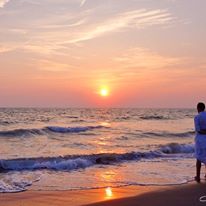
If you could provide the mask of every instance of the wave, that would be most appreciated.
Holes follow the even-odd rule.
[[[90,166],[92,165],[92,162],[89,160],[81,158],[70,159],[67,157],[54,157],[52,158],[29,158],[21,159],[5,160],[1,160],[0,163],[0,171],[7,171],[14,170],[12,171],[31,170],[39,170],[46,169],[63,171],[72,170],[89,167]]]
[[[10,136],[12,137],[19,136],[38,135],[43,135],[50,132],[59,133],[76,133],[85,132],[91,130],[105,128],[105,126],[99,125],[95,126],[73,127],[64,127],[54,126],[50,126],[40,129],[17,129],[5,131],[0,131],[0,136]]]
[[[186,131],[188,132],[177,133],[161,132],[143,132],[142,134],[146,136],[165,137],[191,137],[195,135],[195,132],[193,131]]]
[[[121,117],[116,117],[115,120],[128,120],[132,118],[129,116],[119,116]]]
[[[6,121],[0,120],[0,125],[7,126],[8,125],[16,123],[11,121]]]
[[[66,118],[71,119],[78,119],[80,117],[76,116],[65,116]]]
[[[75,133],[84,132],[90,130],[98,129],[102,128],[106,128],[104,126],[100,125],[96,126],[92,126],[78,127],[58,127],[54,126],[50,127],[45,127],[49,130],[53,132],[60,133]]]
[[[167,120],[171,118],[167,117],[158,115],[150,115],[148,116],[140,116],[139,118],[143,120]]]
[[[0,136],[13,136],[11,137],[15,136],[19,136],[32,135],[42,135],[43,133],[43,128],[42,130],[40,129],[13,129],[15,130],[1,131],[0,132]]]
[[[194,153],[194,145],[192,144],[184,144],[172,143],[165,146],[162,146],[160,150],[164,153],[167,154],[171,154],[186,153]]]
[[[135,160],[137,161],[141,159],[148,159],[159,158],[172,157],[171,154],[189,154],[194,153],[194,146],[190,144],[183,144],[174,143],[166,145],[160,146],[158,147],[160,148],[154,151],[142,152],[132,152],[119,154],[115,153],[94,154],[88,155],[71,155],[60,157],[49,157],[27,158],[14,159],[4,160],[0,160],[0,171],[8,171],[12,170],[16,171],[27,170],[40,170],[45,169],[49,170],[66,171],[80,169],[96,165],[97,164],[102,164],[107,165],[117,163],[124,161],[130,161]]]

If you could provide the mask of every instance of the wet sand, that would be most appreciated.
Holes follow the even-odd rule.
[[[115,206],[136,206],[140,205],[149,206],[166,206],[164,205],[173,206],[171,205],[180,206],[202,206],[206,206],[206,202],[202,203],[199,200],[200,197],[206,195],[206,184],[204,183],[199,184],[195,183],[190,184],[172,187],[158,187],[132,186],[116,188],[112,188],[112,193],[107,194],[105,189],[99,189],[79,191],[28,191],[19,193],[9,194],[0,194],[0,206],[77,206],[81,205],[100,206],[104,206],[108,205]]]
[[[109,206],[107,205],[114,206],[166,206],[164,205],[171,206],[206,206],[206,184],[199,184],[195,183],[190,185],[178,186],[174,187],[165,189],[160,189],[160,190],[147,193],[128,198],[123,198],[115,200],[93,204],[88,205],[91,206]]]

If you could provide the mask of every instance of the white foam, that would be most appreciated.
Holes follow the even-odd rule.
[[[39,159],[35,160],[30,159],[26,160],[27,159],[19,160],[5,161],[1,161],[1,165],[3,169],[8,170],[17,170],[15,171],[22,170],[26,170],[45,169],[64,170],[72,170],[80,168],[85,168],[94,164],[90,161],[86,159],[76,158],[78,159],[64,159],[58,158],[60,159],[50,160],[44,160],[44,161]]]
[[[79,159],[69,160],[65,160],[57,162],[55,161],[51,161],[40,163],[38,162],[33,165],[33,169],[45,168],[48,169],[65,170],[72,170],[81,168],[85,168],[90,166],[94,164],[90,161],[85,159],[77,158]]]
[[[90,130],[102,128],[104,126],[99,125],[97,126],[93,126],[77,127],[66,127],[50,126],[46,128],[53,132],[62,133],[71,133],[69,132],[73,133],[84,132]]]
[[[21,192],[27,190],[29,186],[31,186],[33,182],[39,181],[40,179],[40,177],[33,174],[31,175],[27,175],[19,173],[15,174],[9,173],[2,175],[2,177],[0,180],[0,193],[12,193]]]
[[[161,149],[162,152],[165,153],[169,154],[184,153],[194,153],[194,145],[192,144],[184,144],[172,143],[165,146],[162,146]]]

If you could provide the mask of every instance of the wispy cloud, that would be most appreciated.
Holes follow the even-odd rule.
[[[82,32],[78,37],[68,41],[68,43],[77,43],[83,41],[89,40],[100,36],[111,32],[115,32],[124,29],[133,27],[137,28],[142,29],[149,26],[167,24],[171,23],[174,18],[168,11],[164,10],[150,10],[140,9],[142,10],[137,10],[126,12],[125,12],[114,17],[112,17],[108,20],[98,24],[94,26],[88,31]]]
[[[3,53],[4,53],[16,50],[18,47],[19,49],[19,45],[15,45],[10,43],[8,44],[3,44],[5,43],[1,44],[0,45],[0,54]]]
[[[142,30],[150,26],[159,25],[171,25],[174,19],[175,19],[173,15],[166,10],[162,10],[158,9],[154,10],[148,9],[139,9],[127,11],[120,11],[112,13],[106,13],[100,8],[94,8],[80,12],[69,13],[65,10],[60,14],[50,14],[44,19],[36,17],[30,20],[29,24],[25,21],[17,27],[15,26],[9,30],[10,34],[13,33],[18,34],[22,33],[21,37],[17,36],[21,40],[21,44],[15,44],[15,48],[18,47],[21,49],[45,55],[64,55],[67,49],[84,41],[87,41],[104,35],[108,35],[116,32],[123,31],[134,32],[134,29],[140,29]],[[100,18],[94,18],[99,11],[104,12]],[[82,7],[86,2],[86,0],[79,0],[77,1]],[[18,38],[14,34],[13,36],[14,40]],[[12,39],[11,44],[14,42]]]
[[[86,19],[79,19],[81,20],[77,20],[76,22],[64,24],[51,24],[40,26],[38,27],[41,29],[45,29],[43,30],[50,29],[64,29],[64,30],[68,28],[81,26],[82,25],[86,22]]]
[[[80,7],[84,6],[84,4],[85,4],[87,0],[82,0],[80,4]]]
[[[0,54],[3,53],[5,53],[13,50],[14,48],[13,47],[11,48],[0,46]]]
[[[30,52],[43,55],[49,55],[54,54],[52,55],[57,55],[59,54],[58,50],[63,49],[63,47],[58,46],[55,44],[51,45],[53,44],[46,42],[43,43],[45,44],[37,43],[39,42],[35,43],[31,43],[29,42],[19,48],[22,48],[24,50],[30,51]]]
[[[0,8],[3,8],[6,4],[7,3],[11,0],[0,0]]]
[[[180,63],[181,61],[179,58],[163,56],[157,53],[145,48],[134,48],[127,51],[126,52],[126,53],[118,57],[114,58],[114,62],[115,61],[120,64],[118,65],[123,68],[134,68],[137,70],[145,69],[145,68],[150,70],[151,72],[151,69],[160,69],[164,68]]]
[[[38,65],[37,65],[40,70],[50,71],[51,72],[64,72],[72,70],[70,69],[75,69],[75,67],[71,65],[63,63],[57,62],[58,61],[46,60],[42,60],[38,62]]]

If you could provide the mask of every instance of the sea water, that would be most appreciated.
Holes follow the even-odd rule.
[[[181,184],[186,183],[191,180],[195,172],[194,145],[194,130],[193,119],[196,111],[191,109],[95,109],[77,109],[71,108],[65,109],[51,108],[53,109],[27,108],[0,108],[0,192],[16,192],[28,190],[77,190],[108,187],[115,187],[127,185],[164,185]]]

